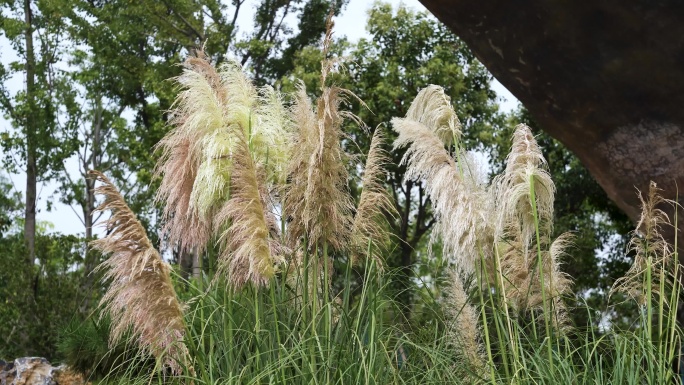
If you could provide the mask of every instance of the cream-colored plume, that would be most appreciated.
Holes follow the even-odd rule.
[[[231,197],[225,203],[215,218],[217,228],[225,228],[222,238],[228,243],[223,246],[219,259],[218,275],[227,276],[233,287],[240,288],[247,282],[251,282],[258,286],[266,285],[274,275],[276,262],[283,256],[274,216],[266,204],[269,200],[267,191],[259,187],[265,183],[265,171],[259,172],[245,139],[241,138],[237,144],[232,161],[234,168],[231,179]]]
[[[529,127],[522,124],[516,127],[513,137],[512,147],[506,161],[506,168],[504,174],[498,176],[493,180],[494,194],[494,200],[497,204],[496,217],[496,232],[497,240],[506,237],[506,232],[513,232],[515,237],[521,237],[523,250],[530,250],[536,243],[535,211],[537,216],[541,241],[544,245],[548,245],[553,223],[553,207],[555,191],[555,187],[549,173],[544,169],[546,162],[536,141]],[[536,211],[532,205],[532,191],[535,196]]]
[[[461,136],[461,125],[451,103],[450,97],[446,95],[442,87],[434,85],[429,85],[418,93],[411,105],[406,115],[406,119],[412,120],[421,123],[433,131],[442,141],[447,146],[459,143]]]
[[[164,232],[168,235],[170,244],[177,244],[184,250],[196,249],[200,253],[207,247],[211,234],[211,219],[207,212],[211,202],[204,202],[202,210],[198,210],[197,199],[198,193],[195,188],[197,178],[207,179],[214,175],[212,183],[207,189],[218,198],[227,184],[229,168],[224,165],[225,158],[221,157],[206,162],[201,143],[205,142],[207,135],[215,135],[224,125],[224,109],[226,98],[226,92],[222,86],[220,76],[208,62],[201,50],[197,56],[185,60],[183,74],[175,80],[183,89],[176,101],[171,112],[170,124],[172,128],[156,147],[163,152],[155,172],[162,177],[156,200],[164,203]]]
[[[185,64],[186,70],[175,80],[183,88],[171,112],[173,128],[160,144],[163,154],[158,170],[163,176],[158,198],[166,201],[165,218],[170,241],[188,249],[196,246],[201,253],[212,235],[218,235],[222,243],[218,270],[227,275],[232,284],[238,287],[249,281],[262,286],[273,276],[275,261],[281,257],[273,253],[281,250],[273,213],[273,204],[270,194],[275,188],[273,184],[284,181],[289,148],[291,124],[279,93],[269,87],[261,89],[261,95],[236,62],[227,62],[217,71],[207,60],[203,53],[199,52],[197,57],[189,58]]]
[[[343,121],[352,115],[339,109],[341,103],[349,92],[337,87],[322,87],[322,95],[318,98],[315,111],[303,85],[300,83],[292,109],[293,119],[299,129],[295,136],[292,155],[288,169],[289,180],[284,198],[285,213],[291,220],[288,224],[288,234],[289,246],[294,249],[301,247],[302,240],[307,239],[306,247],[311,251],[317,248],[321,251],[324,245],[330,249],[339,251],[349,247],[351,234],[353,205],[348,191],[347,182],[349,176],[346,168],[347,156],[341,147],[342,132],[341,128]]]
[[[200,218],[190,207],[190,198],[199,162],[193,154],[190,139],[186,138],[179,139],[177,143],[163,142],[170,138],[166,136],[159,145],[164,146],[164,153],[158,165],[157,173],[164,175],[157,193],[157,201],[165,201],[163,218],[165,223],[162,231],[167,234],[171,244],[178,244],[179,248],[183,250],[197,249],[200,254],[204,249],[209,240],[211,230],[206,218]]]
[[[232,169],[231,174],[230,198],[224,203],[214,219],[215,228],[222,233],[220,240],[225,240],[219,259],[219,271],[225,275],[237,289],[249,281],[258,286],[265,285],[274,276],[276,262],[282,258],[279,235],[273,231],[278,226],[272,225],[275,221],[267,182],[280,180],[284,162],[287,156],[285,148],[289,148],[287,131],[289,123],[279,94],[270,88],[264,88],[260,99],[255,88],[239,66],[234,64],[222,67],[223,82],[230,91],[228,116],[230,135],[234,141],[230,157]]]
[[[646,304],[647,300],[646,296],[647,290],[645,277],[650,264],[651,274],[651,293],[659,295],[661,279],[664,279],[666,284],[672,282],[674,256],[674,252],[670,244],[663,238],[662,231],[664,226],[672,226],[670,218],[660,207],[665,204],[676,205],[674,201],[665,199],[659,194],[660,190],[654,182],[651,182],[646,200],[640,191],[639,196],[642,207],[641,215],[639,221],[628,245],[628,250],[634,253],[634,262],[626,274],[615,282],[611,290],[611,295],[617,291],[623,292],[642,305]]]
[[[256,89],[243,72],[241,66],[234,62],[228,62],[222,66],[219,75],[221,79],[221,90],[225,96],[219,105],[222,109],[220,118],[216,116],[218,124],[211,131],[207,131],[196,143],[197,149],[201,154],[202,162],[193,186],[191,197],[191,202],[200,217],[211,217],[215,211],[228,197],[228,189],[230,185],[230,176],[232,169],[232,160],[238,140],[249,136],[256,107],[258,94]],[[207,104],[213,108],[214,103],[207,100]]]
[[[445,144],[459,146],[458,140],[460,136],[458,121],[448,99],[439,87],[431,86],[420,92],[412,104],[406,118],[396,118],[392,120],[393,128],[399,135],[393,144],[395,148],[408,148],[401,162],[407,166],[405,179],[423,182],[432,203],[437,221],[432,233],[442,239],[443,252],[456,262],[445,293],[449,304],[446,308],[451,321],[449,333],[453,335],[450,340],[460,348],[474,367],[484,368],[484,361],[479,342],[478,316],[474,309],[468,302],[460,274],[469,275],[475,273],[475,267],[480,257],[489,255],[492,242],[492,233],[487,210],[489,202],[486,192],[473,175],[460,171],[455,160],[445,148]]]
[[[470,303],[461,276],[455,269],[450,269],[448,276],[448,283],[445,289],[445,296],[446,302],[445,311],[450,322],[447,327],[447,332],[449,336],[449,342],[460,351],[461,351],[471,365],[471,366],[480,370],[486,367],[483,347],[480,340],[479,318],[476,310]]]
[[[113,345],[122,339],[126,331],[131,330],[141,348],[157,357],[176,374],[181,374],[187,369],[189,374],[192,370],[187,348],[183,341],[185,330],[182,308],[176,296],[170,277],[170,266],[164,262],[147,237],[144,229],[125,202],[123,198],[107,177],[97,171],[90,171],[89,175],[104,183],[96,189],[96,194],[104,196],[104,201],[96,210],[101,211],[111,211],[111,216],[104,224],[108,236],[91,242],[91,246],[110,256],[97,268],[104,271],[104,280],[110,284],[101,302],[112,321],[110,340]]]
[[[445,253],[453,258],[460,269],[467,273],[474,273],[474,266],[481,253],[489,254],[485,247],[491,244],[491,230],[488,218],[490,214],[486,210],[489,203],[484,189],[465,174],[460,172],[454,159],[444,147],[444,142],[438,135],[439,129],[435,127],[428,127],[421,122],[407,118],[394,118],[392,122],[393,128],[399,135],[394,144],[394,148],[408,147],[401,163],[407,165],[406,180],[422,181],[431,200],[437,220],[433,232],[441,237]],[[426,104],[420,107],[411,106],[411,110],[420,111],[435,103],[422,96],[413,103]],[[433,115],[429,122],[443,122],[453,115],[453,110],[443,109],[445,117],[441,119]],[[441,93],[431,91],[430,94],[440,102],[444,100]]]
[[[389,240],[389,235],[386,215],[397,216],[397,211],[384,186],[386,175],[384,167],[390,161],[386,152],[382,147],[385,138],[381,127],[377,127],[371,141],[370,149],[367,157],[362,184],[362,190],[352,228],[352,237],[353,243],[352,258],[354,263],[358,262],[360,256],[373,257],[378,268],[382,268],[382,255],[386,251]]]
[[[287,167],[290,157],[294,132],[294,124],[291,119],[290,112],[285,106],[281,94],[268,85],[260,89],[259,103],[256,113],[256,124],[253,125],[249,143],[253,156],[266,171],[267,183],[273,185],[284,185],[287,177]]]
[[[546,162],[530,129],[524,125],[518,125],[515,130],[511,152],[508,156],[505,173],[494,178],[492,196],[496,218],[495,235],[497,242],[497,251],[506,300],[520,311],[541,307],[545,295],[554,306],[554,321],[563,321],[565,312],[561,296],[569,291],[570,282],[567,276],[560,271],[560,260],[570,242],[571,237],[568,233],[562,235],[552,242],[551,237],[553,229],[553,210],[555,187],[548,172],[544,169]],[[542,270],[538,268],[540,257]]]

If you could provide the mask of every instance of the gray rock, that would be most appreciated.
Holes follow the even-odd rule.
[[[14,363],[10,362],[2,361],[0,364],[0,385],[8,385],[12,384],[16,375],[16,370],[14,367]]]
[[[14,361],[15,375],[14,379],[11,385],[57,385],[52,379],[52,374],[53,368],[49,361],[44,358],[36,357],[26,357],[22,358],[19,358]]]
[[[38,357],[24,357],[18,358],[12,362],[7,362],[0,359],[0,385],[69,385],[84,384],[85,382],[81,376],[69,371],[67,367],[63,365],[54,368],[47,359]]]

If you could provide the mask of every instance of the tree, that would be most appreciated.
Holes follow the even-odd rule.
[[[71,111],[75,110],[74,95],[62,71],[55,66],[62,58],[65,26],[60,15],[60,8],[64,6],[63,1],[55,0],[33,1],[29,0],[4,2],[0,31],[9,41],[19,60],[0,66],[0,78],[4,84],[0,88],[0,106],[4,114],[12,123],[14,130],[3,130],[0,143],[7,154],[5,165],[12,171],[25,167],[26,183],[24,226],[24,237],[26,245],[26,264],[33,264],[35,256],[36,213],[37,186],[39,182],[51,179],[56,168],[70,153],[71,143],[67,139],[74,122],[69,120],[60,122],[58,115],[62,111]],[[14,93],[9,86],[9,80],[18,73],[25,76],[25,89]]]
[[[14,233],[0,239],[0,327],[0,357],[7,358],[27,356],[40,356],[55,359],[56,344],[61,328],[71,321],[79,319],[77,311],[80,299],[79,291],[80,271],[74,271],[73,266],[82,261],[83,239],[72,235],[44,234],[45,226],[38,222],[36,238],[36,265],[26,266],[24,259],[26,248],[20,233]]]
[[[0,174],[0,283],[0,357],[9,358],[30,355],[37,355],[51,358],[55,356],[55,345],[61,328],[73,319],[80,297],[78,293],[79,271],[74,271],[73,266],[81,260],[83,241],[79,237],[56,234],[45,234],[48,224],[38,222],[35,240],[37,264],[27,265],[25,261],[26,246],[22,232],[23,226],[22,197],[7,180],[4,176]]]

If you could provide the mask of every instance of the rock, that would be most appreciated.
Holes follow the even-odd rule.
[[[14,363],[16,374],[12,385],[56,385],[54,381],[52,381],[52,367],[46,359],[37,357],[26,357],[16,359]]]
[[[0,362],[0,385],[9,385],[13,383],[16,374],[16,370],[14,367],[14,363],[10,362],[10,363],[4,361],[4,360]]]
[[[90,382],[86,382],[81,374],[74,372],[64,365],[61,365],[53,370],[53,379],[57,385],[81,385],[90,384]]]
[[[18,358],[10,363],[0,360],[0,385],[83,385],[87,383],[82,376],[73,372],[63,365],[54,368],[45,358],[35,357]]]
[[[639,0],[569,1],[530,0],[523,2],[504,0],[479,1],[465,0],[420,0],[428,9],[466,43],[476,56],[502,84],[520,100],[541,127],[575,153],[614,202],[635,221],[640,214],[640,204],[635,188],[645,192],[651,179],[659,185],[665,198],[675,199],[678,186],[684,186],[684,95],[681,86],[684,82],[684,22],[684,2]],[[679,228],[684,230],[684,215],[679,215]],[[669,239],[674,239],[674,231],[669,231]],[[684,242],[680,242],[680,253],[684,248]],[[673,209],[667,212],[672,218]]]

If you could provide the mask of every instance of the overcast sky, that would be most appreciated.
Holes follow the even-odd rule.
[[[84,234],[84,228],[80,216],[80,208],[67,206],[54,201],[52,211],[47,212],[47,203],[56,188],[54,183],[39,186],[39,196],[37,220],[53,224],[52,231],[68,234]],[[367,18],[367,11],[373,3],[365,0],[351,0],[341,16],[335,19],[335,36],[346,36],[351,41],[356,41],[362,37],[368,37],[365,27]],[[492,87],[502,99],[500,102],[502,111],[509,111],[515,108],[519,102],[496,80]],[[7,40],[3,37],[0,41],[0,47],[2,47],[2,62],[7,63],[16,59],[8,45]],[[402,3],[408,7],[418,11],[426,11],[425,7],[416,0],[389,0],[395,7]],[[25,175],[21,174],[9,175],[15,188],[23,194],[25,187]],[[252,13],[241,13],[238,22],[241,30],[245,31],[250,29],[252,22]],[[7,84],[20,89],[24,87],[23,78],[16,77]],[[72,159],[66,164],[69,169],[77,170],[76,160]],[[0,123],[3,131],[9,127],[9,122],[5,121],[0,117]]]

